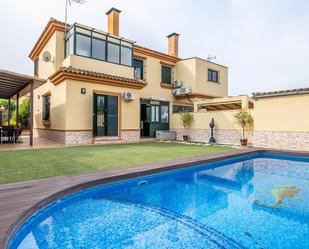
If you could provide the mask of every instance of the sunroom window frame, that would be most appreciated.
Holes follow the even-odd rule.
[[[70,39],[73,34],[73,41],[74,39],[73,46],[73,55],[84,57],[90,59],[101,61],[103,61],[110,63],[128,67],[132,68],[133,66],[133,44],[122,38],[118,38],[110,35],[111,34],[105,33],[107,34],[103,33],[102,32],[102,36],[105,36],[105,39],[95,36],[93,36],[94,33],[101,34],[101,33],[97,31],[94,29],[87,29],[86,27],[82,27],[77,24],[75,24],[68,30],[67,35],[72,28],[73,30],[72,34],[69,35],[69,37],[65,37],[64,52],[64,54],[65,58],[71,54],[67,54],[66,48],[66,44],[69,39]],[[91,38],[90,39],[90,55],[89,57],[84,55],[77,54],[77,34]],[[100,40],[105,42],[105,58],[104,60],[102,59],[93,57],[93,39],[95,39]],[[113,44],[119,46],[119,51],[118,56],[119,62],[113,62],[108,60],[108,44]],[[122,63],[121,53],[122,47],[127,48],[130,50],[131,54],[131,65],[123,64]],[[77,30],[77,28],[82,29],[83,29],[91,34],[89,34],[83,33]],[[113,39],[117,40],[120,42],[115,42],[108,39]],[[130,45],[126,44],[131,44],[131,47]]]

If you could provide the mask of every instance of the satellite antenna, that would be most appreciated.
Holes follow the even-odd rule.
[[[71,1],[72,1],[80,5],[84,5],[82,4],[86,3],[86,0],[64,0],[66,1],[65,10],[65,36],[66,38],[67,28],[67,23],[68,7],[68,3],[71,7]]]
[[[207,60],[210,61],[217,59],[216,58],[216,56],[214,56],[208,55]]]
[[[43,61],[47,62],[51,62],[51,53],[48,51],[44,51],[43,56]]]

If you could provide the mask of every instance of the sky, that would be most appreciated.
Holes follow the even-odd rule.
[[[305,87],[309,87],[309,0],[304,0],[167,0],[89,0],[82,6],[72,3],[67,17],[70,24],[76,22],[92,27],[107,31],[107,17],[105,13],[112,7],[122,10],[120,18],[120,35],[135,41],[140,45],[167,53],[167,35],[173,32],[180,33],[179,48],[179,56],[183,58],[195,56],[205,58],[209,55],[216,56],[215,62],[229,67],[229,95],[251,94],[256,91],[265,91]],[[64,14],[65,0],[0,0],[0,69],[8,70],[33,75],[33,64],[28,55],[49,19],[53,17],[60,20],[64,20]]]

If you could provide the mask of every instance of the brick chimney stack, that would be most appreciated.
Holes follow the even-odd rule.
[[[168,40],[168,54],[175,57],[178,57],[178,40],[179,34],[175,33],[173,33],[167,36]]]
[[[119,36],[119,15],[121,12],[121,11],[115,8],[111,8],[106,14],[108,17],[108,32],[112,34],[112,35]]]

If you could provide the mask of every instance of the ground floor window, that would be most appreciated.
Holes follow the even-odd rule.
[[[50,95],[46,96],[43,96],[43,120],[45,121],[49,121],[50,119]]]
[[[194,111],[194,107],[192,106],[182,105],[178,105],[174,104],[173,107],[173,113],[179,113],[183,111],[193,112]]]

